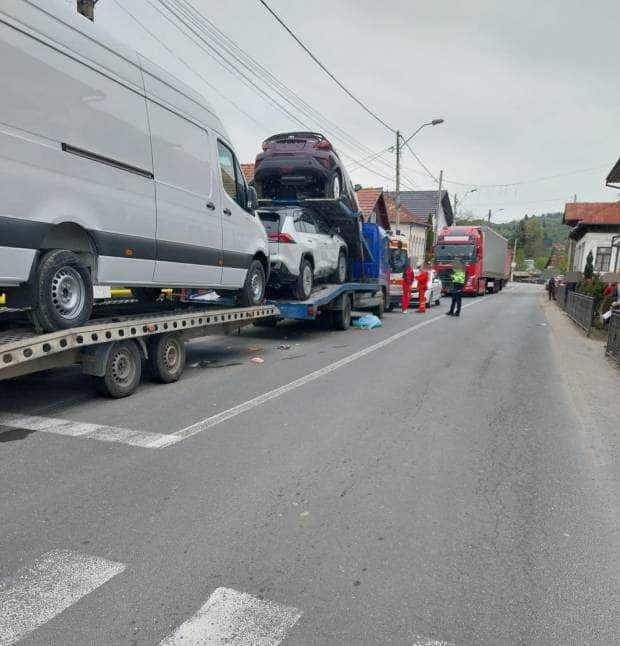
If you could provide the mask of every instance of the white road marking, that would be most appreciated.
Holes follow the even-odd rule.
[[[197,434],[257,407],[271,400],[281,396],[350,364],[359,359],[387,346],[416,331],[439,320],[445,320],[445,315],[442,311],[442,314],[425,320],[346,357],[282,386],[262,394],[252,399],[189,426],[176,432],[170,436],[175,441],[180,441]],[[486,301],[487,296],[462,306],[462,310]]]
[[[10,646],[20,640],[28,633],[44,624],[125,569],[124,564],[62,550],[48,552],[35,560],[31,565],[20,570],[11,578],[0,582],[0,646]]]
[[[250,595],[226,588],[217,588],[194,616],[180,626],[176,631],[161,642],[159,646],[279,646],[287,633],[301,617],[302,613],[294,607],[288,607],[267,601],[263,601]]]
[[[411,646],[455,646],[455,642],[451,642],[439,641],[431,639],[422,639],[416,636],[416,640]]]
[[[4,427],[4,431],[0,428],[0,433],[15,428],[56,434],[61,435],[87,438],[101,441],[127,444],[133,446],[148,448],[159,448],[178,441],[172,435],[138,431],[129,429],[40,416],[30,416],[15,414],[0,415],[0,427]]]

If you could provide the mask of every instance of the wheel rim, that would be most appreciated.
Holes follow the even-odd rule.
[[[340,254],[338,264],[338,274],[340,282],[344,282],[346,278],[346,259],[344,255],[345,254]]]
[[[179,367],[181,356],[177,343],[173,341],[168,341],[162,349],[162,359],[166,369],[170,372],[175,372]]]
[[[302,276],[302,283],[304,291],[304,294],[310,294],[312,287],[313,280],[311,267],[307,265],[304,265]]]
[[[134,381],[136,373],[136,367],[133,360],[133,356],[127,349],[123,349],[116,352],[112,358],[111,375],[114,383],[120,386],[126,386],[130,384]]]
[[[53,276],[51,286],[51,300],[56,313],[63,318],[68,319],[74,319],[78,317],[83,310],[86,297],[86,288],[82,277],[78,271],[72,267],[67,266],[59,269]]]
[[[258,302],[262,299],[263,291],[263,281],[261,276],[258,271],[254,271],[251,277],[250,286],[250,291],[252,295],[254,302]]]
[[[332,197],[335,198],[339,198],[340,196],[340,189],[341,191],[340,183],[340,179],[338,175],[336,174],[333,181],[332,188]]]

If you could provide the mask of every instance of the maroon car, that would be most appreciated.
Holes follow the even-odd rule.
[[[354,190],[348,175],[337,153],[329,140],[319,133],[305,132],[294,132],[274,135],[262,143],[263,152],[256,157],[254,175],[254,185],[260,198],[268,199],[327,198],[340,199],[353,209],[358,209]]]

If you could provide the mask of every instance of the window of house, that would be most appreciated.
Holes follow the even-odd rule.
[[[596,255],[594,267],[594,270],[598,272],[609,272],[611,257],[612,247],[598,247],[596,251]]]

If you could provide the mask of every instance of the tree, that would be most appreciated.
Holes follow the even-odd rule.
[[[593,276],[594,272],[594,265],[593,267],[594,260],[593,255],[591,250],[587,256],[586,263],[583,274],[585,280],[591,280]]]

